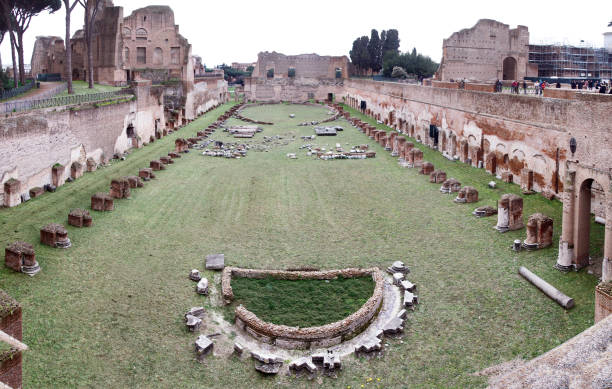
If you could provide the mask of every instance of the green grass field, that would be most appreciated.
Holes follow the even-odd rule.
[[[77,81],[73,81],[74,95],[89,94],[106,92],[110,92],[122,89],[121,87],[116,87],[108,85],[94,84],[94,89],[89,89],[87,81]],[[64,96],[68,95],[67,90],[57,95],[60,96]]]
[[[369,376],[375,386],[393,388],[483,387],[487,379],[471,375],[482,369],[517,357],[532,358],[569,339],[593,324],[595,278],[585,272],[563,274],[553,269],[557,254],[556,247],[534,252],[514,253],[508,248],[514,239],[524,238],[525,230],[500,234],[494,230],[495,218],[477,219],[470,214],[476,206],[492,204],[505,192],[520,193],[519,187],[497,181],[499,189],[489,190],[485,184],[494,178],[484,171],[448,160],[426,148],[424,158],[465,184],[478,188],[482,200],[475,205],[458,205],[414,169],[401,169],[390,155],[345,122],[341,136],[307,141],[326,146],[369,143],[378,153],[376,159],[319,161],[306,156],[299,136],[313,134],[313,127],[297,127],[298,122],[326,118],[326,108],[287,105],[265,106],[245,110],[243,116],[275,122],[251,142],[261,142],[262,137],[292,132],[297,139],[264,152],[250,151],[247,158],[239,160],[205,157],[195,152],[186,155],[126,200],[117,200],[115,212],[95,215],[92,229],[67,228],[74,247],[64,251],[39,245],[39,228],[50,222],[65,223],[70,209],[89,206],[91,194],[108,189],[111,178],[130,174],[173,149],[175,137],[189,137],[213,122],[230,104],[201,117],[182,130],[131,154],[126,161],[113,164],[19,207],[0,210],[0,235],[5,245],[19,239],[34,243],[42,272],[32,278],[1,268],[1,287],[23,305],[24,341],[31,349],[24,354],[24,387],[193,388],[361,387]],[[371,359],[345,358],[339,377],[310,380],[285,376],[265,378],[256,373],[251,360],[211,356],[204,364],[196,363],[193,350],[194,334],[186,332],[182,316],[189,307],[200,305],[223,314],[223,308],[210,306],[209,298],[197,295],[187,275],[192,268],[203,270],[206,254],[225,253],[226,265],[270,269],[306,266],[328,269],[348,267],[388,266],[392,261],[403,260],[412,270],[408,278],[418,286],[420,306],[409,314],[403,339],[386,339],[383,357]],[[568,313],[516,274],[522,264],[575,299],[576,307]],[[536,195],[525,197],[525,216],[539,210],[555,220],[555,238],[560,234],[561,204]],[[592,246],[597,250],[603,245],[603,227],[593,225]],[[213,139],[226,139],[226,133],[216,132]],[[296,152],[299,158],[291,161],[285,154]],[[204,271],[204,275],[213,281],[214,273]]]
[[[229,320],[233,322],[233,308],[241,304],[263,320],[271,323],[299,327],[305,327],[320,326],[342,320],[358,310],[373,295],[374,283],[371,277],[347,278],[342,278],[331,280],[281,280],[269,278],[263,279],[253,279],[236,277],[232,279],[232,287],[235,297],[234,303],[228,306]]]

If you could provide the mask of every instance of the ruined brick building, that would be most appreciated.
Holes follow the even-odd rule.
[[[166,6],[150,6],[135,10],[131,15],[123,17],[123,7],[114,7],[112,0],[104,0],[100,4],[94,24],[92,42],[92,48],[94,67],[94,82],[112,85],[126,85],[128,81],[138,79],[149,79],[153,81],[166,81],[171,79],[186,80],[193,80],[193,63],[191,59],[191,45],[179,32],[179,27],[175,23],[173,10]],[[31,63],[36,65],[33,76],[53,69],[57,73],[64,73],[62,66],[65,55],[62,51],[64,43],[62,39],[57,37],[39,37],[33,54]],[[86,44],[84,30],[78,30],[72,38],[72,75],[74,80],[87,80]],[[49,57],[55,58],[54,67],[38,65],[49,63]],[[53,47],[48,43],[53,41]]]
[[[510,29],[508,25],[490,19],[481,19],[471,28],[456,32],[443,41],[443,54],[440,66],[436,76],[438,80],[444,81],[465,79],[482,81],[511,80],[522,79],[527,76],[533,75],[537,76],[537,69],[528,64],[529,40],[529,32],[527,26],[519,26],[515,29]]]
[[[247,99],[260,100],[267,99],[289,101],[304,101],[310,99],[326,99],[329,93],[338,93],[343,79],[348,78],[348,67],[349,61],[346,56],[320,56],[316,54],[306,54],[289,56],[274,52],[262,52],[258,54],[258,59],[251,77],[245,79],[244,91]]]
[[[65,50],[64,41],[59,37],[54,36],[44,37],[38,36],[35,41],[31,63],[31,67],[32,75],[48,73],[51,74],[62,74],[64,71]]]
[[[604,32],[604,47],[575,46],[564,44],[530,44],[528,27],[520,26],[511,30],[508,25],[493,20],[481,19],[471,28],[456,32],[443,41],[443,55],[436,77],[438,81],[465,80],[490,82],[498,80],[521,80],[525,78],[558,78],[567,83],[571,79],[612,79],[612,32]]]

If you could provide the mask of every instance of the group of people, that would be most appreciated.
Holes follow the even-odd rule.
[[[571,88],[574,89],[580,89],[578,90],[584,89],[593,90],[597,91],[602,94],[606,94],[607,93],[612,94],[612,88],[610,88],[609,84],[604,81],[596,80],[598,81],[592,80],[579,80],[581,81],[571,80]]]

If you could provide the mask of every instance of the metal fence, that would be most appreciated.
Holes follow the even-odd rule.
[[[0,100],[3,100],[12,98],[26,92],[30,90],[34,87],[35,83],[33,79],[30,79],[28,83],[20,87],[14,88],[7,90],[1,90],[0,93]]]
[[[89,94],[60,96],[48,98],[18,101],[0,104],[0,114],[4,113],[17,112],[28,110],[47,108],[58,106],[72,105],[109,100],[133,96],[131,89],[122,89],[117,91],[105,92]]]

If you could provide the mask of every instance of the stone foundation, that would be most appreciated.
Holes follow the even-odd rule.
[[[595,290],[595,324],[612,314],[612,281],[607,283],[602,283],[597,286]]]
[[[114,211],[114,199],[106,193],[97,193],[91,197],[91,206],[92,210],[99,211]]]
[[[384,285],[384,275],[378,268],[362,269],[350,269],[323,271],[281,271],[245,269],[226,267],[222,274],[222,297],[227,301],[233,300],[233,292],[231,286],[231,277],[260,278],[272,277],[279,279],[291,280],[304,279],[333,279],[340,276],[347,278],[359,277],[371,275],[375,283],[374,293],[370,298],[359,310],[343,320],[322,326],[305,328],[292,327],[264,322],[251,312],[242,306],[236,307],[236,325],[244,328],[246,332],[263,342],[275,345],[282,348],[305,348],[330,347],[350,338],[361,331],[372,319],[376,314],[381,305]]]
[[[12,178],[4,183],[4,207],[14,207],[21,204],[21,199],[20,195],[21,185],[20,181]]]
[[[69,225],[81,228],[84,227],[91,227],[92,223],[92,218],[88,210],[80,209],[75,209],[70,212],[68,218],[68,223]]]

